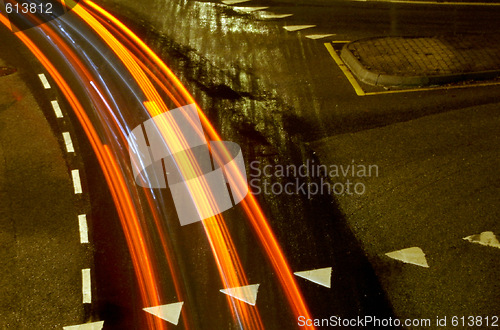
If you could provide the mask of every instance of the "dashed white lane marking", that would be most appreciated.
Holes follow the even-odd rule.
[[[232,9],[237,11],[242,12],[249,13],[262,10],[268,9],[270,7],[232,7]]]
[[[403,262],[412,264],[427,268],[429,268],[425,255],[421,248],[417,247],[411,247],[404,249],[387,253],[386,252],[386,256]]]
[[[295,272],[294,275],[298,276],[313,282],[320,285],[324,286],[328,288],[331,288],[331,279],[332,267],[326,267],[328,268],[323,268],[305,271]]]
[[[307,38],[316,40],[317,39],[322,39],[328,37],[334,36],[337,34],[314,34],[310,35],[306,35],[305,37]]]
[[[315,27],[317,25],[292,25],[288,26],[284,26],[283,28],[288,31],[292,32],[293,31],[297,31],[301,30]]]
[[[68,153],[74,152],[75,151],[73,145],[73,144],[70,133],[68,132],[63,132],[62,134],[65,142],[66,148]]]
[[[251,285],[224,289],[221,289],[220,292],[247,303],[251,305],[255,305],[256,302],[259,284],[255,284]]]
[[[281,19],[293,16],[293,14],[279,14],[269,13],[265,13],[260,16],[260,17],[264,19]]]
[[[57,118],[63,118],[63,114],[62,112],[59,104],[58,101],[54,100],[52,101],[51,102],[52,106],[54,111]]]
[[[82,192],[81,180],[80,179],[79,170],[73,170],[71,171],[72,175],[74,188],[74,193],[77,194],[81,194]]]
[[[100,330],[103,328],[104,322],[105,321],[99,321],[97,322],[89,323],[71,326],[67,326],[63,327],[63,330]]]
[[[179,319],[180,314],[184,302],[179,302],[163,305],[152,307],[143,308],[143,310],[158,317],[171,323],[177,326]]]
[[[38,75],[45,89],[50,89],[51,87],[51,86],[46,77],[45,74],[42,73]]]
[[[80,242],[83,244],[85,243],[89,243],[88,232],[88,228],[86,216],[85,214],[80,214],[82,215],[78,215],[79,225],[80,238]]]
[[[500,248],[500,243],[494,233],[490,231],[486,231],[479,234],[477,234],[465,237],[463,239],[473,243],[481,244],[482,245],[491,247]]]
[[[87,269],[82,269],[82,287],[83,303],[91,303],[92,298],[91,297],[91,277],[90,268],[85,268]]]
[[[225,0],[223,1],[222,2],[222,3],[227,5],[231,5],[247,2],[251,0]]]

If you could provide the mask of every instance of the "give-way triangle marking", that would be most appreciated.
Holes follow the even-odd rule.
[[[179,318],[181,312],[182,306],[184,302],[178,302],[174,303],[163,305],[151,307],[143,308],[143,310],[173,324],[177,326]]]
[[[463,238],[463,239],[473,243],[481,244],[481,245],[493,247],[500,248],[500,243],[494,233],[490,231],[486,231],[479,234],[468,236]]]
[[[255,305],[256,303],[258,288],[260,284],[252,284],[254,285],[250,285],[230,288],[222,289],[219,291],[234,298],[242,301],[247,303],[251,305]]]
[[[293,31],[297,31],[301,30],[315,27],[317,25],[290,25],[288,26],[283,26],[284,29],[291,32]]]
[[[429,266],[425,257],[425,255],[421,248],[417,247],[411,247],[404,249],[387,253],[386,252],[386,256],[403,262],[416,265],[423,267],[428,268]]]
[[[97,322],[89,323],[71,326],[66,326],[62,328],[65,330],[101,330],[103,327],[104,321],[99,321]]]
[[[322,39],[328,37],[334,36],[337,34],[313,34],[309,35],[304,36],[307,38],[316,40],[317,39]]]
[[[324,286],[328,288],[331,288],[331,279],[332,267],[326,267],[328,268],[323,268],[305,271],[295,272],[294,275],[301,277],[318,284]]]

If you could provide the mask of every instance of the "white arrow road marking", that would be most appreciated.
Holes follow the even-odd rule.
[[[294,275],[298,276],[318,284],[324,286],[328,288],[331,288],[331,279],[332,267],[326,267],[328,268],[323,268],[305,271],[295,272]]]
[[[143,308],[143,310],[158,317],[171,323],[177,326],[180,315],[182,307],[184,302],[179,302],[163,305],[151,307]]]
[[[225,0],[223,1],[222,2],[222,3],[228,5],[232,5],[240,3],[242,3],[250,1],[251,0]]]
[[[466,237],[462,239],[469,241],[469,242],[497,248],[500,248],[500,243],[494,233],[490,231],[485,231],[487,232],[483,232],[480,234],[473,235]]]
[[[322,39],[328,37],[334,36],[337,34],[313,34],[311,35],[306,35],[306,38],[317,40],[318,39]]]
[[[281,14],[267,13],[263,13],[260,17],[260,18],[265,19],[281,19],[293,16],[293,14]]]
[[[66,326],[62,328],[65,330],[101,330],[103,327],[104,321],[99,321],[97,322],[89,323],[71,326]]]
[[[260,284],[254,284],[252,285],[229,288],[225,289],[221,289],[220,292],[247,303],[251,305],[255,305],[257,297],[258,288]]]
[[[79,170],[71,170],[72,174],[74,189],[74,193],[77,194],[81,194],[82,192],[81,180],[80,179]]]
[[[317,25],[292,25],[288,26],[284,26],[283,28],[288,31],[292,32],[293,31],[297,31],[301,30],[315,27]]]
[[[66,148],[68,153],[74,152],[75,151],[73,145],[73,144],[70,133],[68,132],[63,132],[62,134],[65,142]]]
[[[42,83],[44,88],[46,89],[50,89],[51,87],[51,86],[46,77],[43,73],[42,73],[38,75],[40,80],[41,80]]]
[[[88,228],[87,224],[86,215],[84,214],[80,214],[82,215],[78,215],[79,223],[80,240],[82,244],[87,243],[89,243],[88,232]]]
[[[263,10],[270,8],[268,7],[233,7],[232,9],[237,11],[242,12],[248,13]]]
[[[51,103],[57,118],[63,118],[63,114],[59,105],[58,101],[54,100],[50,102]]]
[[[428,268],[429,266],[425,257],[425,255],[421,248],[417,247],[413,247],[391,252],[387,253],[386,252],[386,256],[403,262],[412,264]]]

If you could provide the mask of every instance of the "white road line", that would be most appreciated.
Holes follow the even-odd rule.
[[[63,114],[59,105],[58,101],[54,100],[52,101],[51,102],[52,106],[57,118],[63,118]]]
[[[270,7],[232,7],[233,10],[241,12],[249,13],[262,10],[268,9]]]
[[[177,326],[183,303],[185,302],[179,302],[163,305],[151,307],[143,308],[143,310],[149,313],[169,322]]]
[[[86,214],[81,214],[83,215],[78,215],[79,225],[80,238],[80,242],[83,244],[85,243],[89,243],[88,231],[88,227],[87,223]]]
[[[495,234],[491,231],[485,231],[480,234],[476,234],[462,238],[472,243],[482,244],[481,245],[493,247],[500,248],[500,243],[498,239]]]
[[[420,247],[413,247],[386,253],[385,255],[393,259],[401,261],[407,263],[417,265],[422,267],[429,268],[426,258],[424,253]]]
[[[45,89],[50,89],[51,87],[51,86],[48,81],[45,75],[45,74],[42,73],[38,75]]]
[[[226,1],[222,1],[222,3],[228,5],[232,5],[240,3],[242,3],[250,1],[251,0],[224,0]]]
[[[71,326],[67,326],[63,327],[63,330],[100,330],[103,328],[104,322],[105,321],[97,321],[99,322],[88,323],[77,325]]]
[[[221,289],[220,292],[247,303],[251,305],[255,305],[256,303],[257,295],[260,284],[255,284],[251,285]]]
[[[305,37],[311,39],[317,40],[318,39],[322,39],[328,37],[334,36],[337,34],[314,34],[310,35],[306,35]]]
[[[74,193],[77,194],[81,194],[82,192],[81,180],[80,179],[79,170],[71,170],[72,174],[74,189]]]
[[[284,18],[293,16],[293,14],[283,14],[265,13],[260,16],[263,19],[282,19]]]
[[[82,269],[82,285],[83,303],[91,303],[91,279],[90,268],[85,268],[87,269]]]
[[[316,269],[305,271],[294,272],[294,275],[298,276],[318,284],[328,288],[331,288],[331,281],[332,267],[328,267],[324,268]]]
[[[288,31],[292,32],[315,27],[317,25],[291,25],[289,26],[284,26],[283,28]]]
[[[63,132],[62,134],[65,142],[66,148],[68,153],[74,152],[75,151],[73,145],[73,144],[70,133],[68,132]]]

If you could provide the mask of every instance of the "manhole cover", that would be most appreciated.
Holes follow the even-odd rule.
[[[17,73],[17,69],[12,67],[0,67],[0,77],[15,73],[16,71]]]

